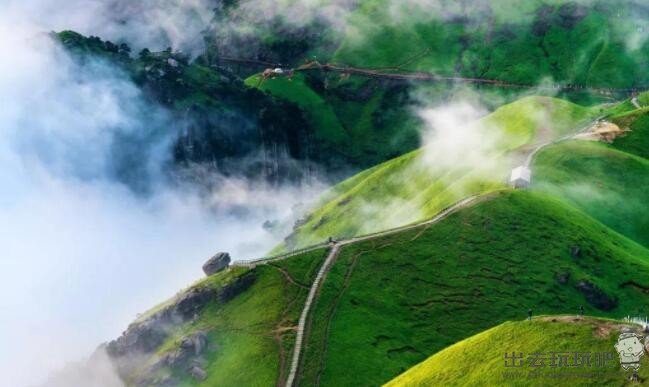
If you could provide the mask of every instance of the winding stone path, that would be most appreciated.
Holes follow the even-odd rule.
[[[311,287],[299,320],[298,327],[290,371],[286,384],[287,387],[293,386],[297,372],[301,353],[305,327],[307,318],[316,295],[320,288],[321,281],[327,272],[329,268],[337,256],[340,246],[339,244],[334,244],[332,248],[320,269]]]
[[[434,217],[426,221],[371,234],[352,238],[346,240],[333,243],[330,251],[320,269],[311,287],[299,320],[290,371],[287,379],[286,386],[291,387],[295,385],[295,381],[300,361],[306,323],[311,307],[316,296],[320,289],[323,280],[336,258],[341,247],[347,245],[396,233],[432,224],[438,222],[457,210],[480,201],[479,199],[484,199],[489,198],[489,194],[485,195],[473,196],[466,198],[441,211]]]

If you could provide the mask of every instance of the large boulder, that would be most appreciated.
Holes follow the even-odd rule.
[[[226,252],[220,252],[215,255],[208,260],[202,267],[203,270],[206,275],[209,276],[225,269],[229,266],[230,260],[231,262],[230,255]]]

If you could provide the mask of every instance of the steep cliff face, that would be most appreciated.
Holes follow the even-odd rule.
[[[193,287],[181,293],[157,311],[135,322],[118,338],[103,346],[100,350],[105,350],[116,369],[121,379],[131,384],[140,386],[155,386],[178,385],[177,377],[190,377],[201,380],[207,377],[204,356],[207,351],[215,348],[209,339],[206,331],[199,330],[185,334],[180,333],[185,325],[197,319],[200,313],[210,305],[217,307],[226,303],[249,288],[256,280],[255,272],[248,271],[244,273],[230,273],[221,277],[218,281],[204,283]],[[175,348],[161,348],[166,341],[180,334]]]

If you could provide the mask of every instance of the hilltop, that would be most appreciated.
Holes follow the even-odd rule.
[[[495,138],[498,142],[495,148],[487,150],[487,155],[478,155],[485,159],[467,164],[459,160],[456,165],[436,164],[444,160],[435,156],[436,149],[432,151],[422,148],[362,172],[340,183],[324,195],[318,206],[303,219],[286,242],[287,249],[320,242],[329,237],[348,237],[403,225],[430,217],[442,209],[465,197],[484,193],[504,186],[510,170],[521,159],[512,151],[530,149],[536,145],[579,129],[598,113],[597,109],[583,107],[563,100],[544,97],[526,97],[501,107],[472,125],[477,127],[477,133],[467,134],[487,138]],[[455,151],[473,151],[460,146]],[[496,164],[485,169],[490,162]]]
[[[362,0],[347,8],[340,31],[318,18],[293,24],[283,17],[252,23],[238,1],[228,1],[216,9],[213,22],[204,30],[205,49],[193,58],[172,49],[131,53],[130,47],[67,31],[53,35],[75,60],[88,66],[108,66],[134,84],[145,100],[164,111],[170,123],[160,130],[173,135],[170,158],[174,174],[208,171],[277,185],[310,180],[321,173],[335,184],[307,211],[273,254],[317,244],[317,248],[255,262],[240,262],[198,281],[137,318],[120,337],[102,346],[127,386],[283,386],[295,374],[295,385],[318,386],[498,383],[500,356],[515,345],[540,351],[563,350],[610,351],[617,331],[629,328],[617,318],[646,314],[649,303],[649,213],[645,201],[649,183],[649,93],[635,94],[649,85],[646,65],[649,43],[638,37],[639,25],[649,20],[649,8],[632,0],[607,8],[601,0],[566,2],[551,0],[434,1],[425,13],[413,2]],[[527,190],[513,190],[507,182],[510,171],[532,154],[532,184]],[[601,120],[622,130],[600,140],[567,138]],[[437,109],[460,110],[460,118],[447,125],[433,125]],[[137,160],[129,159],[120,172],[137,182]],[[221,30],[228,20],[252,24],[249,29]],[[199,173],[188,177],[200,185],[214,184]],[[524,322],[528,308],[536,315],[556,315]],[[577,321],[571,316],[581,307],[590,317]],[[126,141],[134,149],[147,138]]]
[[[616,356],[608,362],[609,367],[595,366],[595,353],[615,352],[614,346],[621,332],[633,332],[641,334],[641,326],[614,320],[574,316],[545,316],[528,321],[509,321],[459,342],[437,353],[386,384],[385,387],[435,385],[455,386],[478,385],[493,385],[514,384],[518,386],[539,386],[549,384],[563,386],[605,386],[622,383],[627,377]],[[531,353],[541,353],[548,356],[553,352],[564,352],[568,355],[567,364],[572,366],[574,359],[574,352],[583,352],[589,356],[591,367],[550,367],[551,361],[547,360],[543,368],[530,368],[527,360]],[[523,352],[523,367],[505,367],[504,353]],[[639,377],[644,381],[649,375],[647,357],[642,357]],[[534,378],[527,375],[536,371],[540,374],[558,372],[560,377]],[[585,376],[590,372],[600,372],[602,376],[596,377]],[[505,376],[517,373],[521,372],[521,376]],[[571,373],[578,377],[570,377]]]
[[[441,349],[508,319],[523,319],[529,307],[538,314],[569,313],[583,305],[589,315],[618,317],[623,314],[639,314],[649,305],[643,296],[644,279],[649,273],[649,250],[612,231],[581,212],[547,196],[525,192],[504,192],[463,209],[434,225],[419,227],[342,247],[318,293],[305,330],[304,347],[297,379],[300,385],[345,385],[359,380],[368,385],[384,383]],[[251,269],[235,268],[209,277],[135,323],[110,349],[132,341],[133,334],[144,338],[157,335],[145,334],[167,310],[177,310],[187,296],[207,287],[229,296],[199,299],[184,322],[176,324],[170,334],[149,347],[136,371],[123,369],[123,376],[132,382],[147,380],[153,385],[174,377],[190,385],[208,385],[212,382],[228,385],[268,385],[285,381],[298,316],[315,272],[322,263],[326,248]],[[197,333],[204,335],[203,351],[198,358],[182,355],[185,341],[195,338]],[[204,382],[184,370],[189,361],[208,373]],[[232,283],[246,284],[232,291]]]
[[[462,210],[434,225],[347,246],[342,249],[323,286],[314,309],[302,370],[301,385],[349,385],[361,379],[366,386],[385,383],[423,359],[452,344],[506,320],[524,319],[529,307],[537,314],[575,313],[582,304],[589,315],[617,317],[643,314],[649,304],[644,296],[644,273],[649,273],[649,251],[606,227],[595,220],[555,199],[534,193],[517,191],[505,193]]]

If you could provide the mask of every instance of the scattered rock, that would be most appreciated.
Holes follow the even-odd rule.
[[[202,267],[203,270],[206,275],[209,276],[225,269],[229,266],[230,262],[230,255],[226,252],[219,252],[208,260]]]
[[[295,221],[293,226],[293,230],[295,230],[300,227],[307,223],[311,220],[311,214],[308,215],[300,218]]]
[[[206,305],[208,301],[216,295],[217,291],[209,287],[202,287],[200,288],[193,288],[183,294],[174,305],[170,308],[169,312],[172,319],[178,322],[184,322],[191,319]]]
[[[200,314],[201,310],[210,302],[225,303],[244,291],[255,282],[256,277],[254,271],[238,277],[230,283],[219,288],[213,288],[209,286],[194,287],[178,296],[175,302],[142,321],[131,324],[127,330],[119,337],[106,345],[106,351],[122,379],[131,379],[135,370],[139,376],[133,385],[160,386],[165,385],[156,374],[163,368],[168,367],[182,369],[185,373],[192,367],[196,366],[201,368],[205,365],[202,356],[208,348],[208,340],[205,332],[197,332],[180,340],[178,349],[167,355],[151,365],[150,360],[151,356],[169,337],[173,327],[190,321]],[[168,385],[178,385],[172,383]]]
[[[320,227],[328,221],[328,217],[327,216],[323,216],[313,225],[312,225],[311,229],[314,230],[318,229]]]
[[[581,251],[580,246],[576,245],[574,245],[570,247],[570,254],[573,258],[577,258],[581,257]]]
[[[195,366],[191,368],[190,373],[194,378],[201,381],[206,379],[207,375],[206,371],[201,368],[202,367]]]
[[[145,378],[139,381],[137,384],[138,387],[153,387],[151,386],[160,387],[175,387],[181,384],[176,378],[171,375],[164,375],[164,376],[152,378]]]
[[[184,337],[180,340],[180,343],[177,349],[166,356],[165,361],[168,366],[173,368],[186,369],[193,365],[200,365],[202,362],[192,362],[196,357],[201,355],[205,350],[207,346],[207,335],[203,332],[197,332],[190,336]]]
[[[118,339],[111,342],[106,346],[106,350],[111,357],[118,357],[131,354],[149,353],[159,346],[163,342],[167,336],[166,331],[160,322],[160,315],[155,315],[149,319],[128,329]]]
[[[581,280],[575,285],[576,289],[580,291],[585,297],[588,302],[595,307],[601,310],[605,310],[606,311],[614,309],[617,306],[618,300],[614,298],[610,297],[606,294],[599,288],[597,286],[586,280]]]
[[[562,273],[557,273],[556,276],[556,280],[557,280],[559,284],[564,285],[569,281],[571,275],[570,272],[566,272]]]

